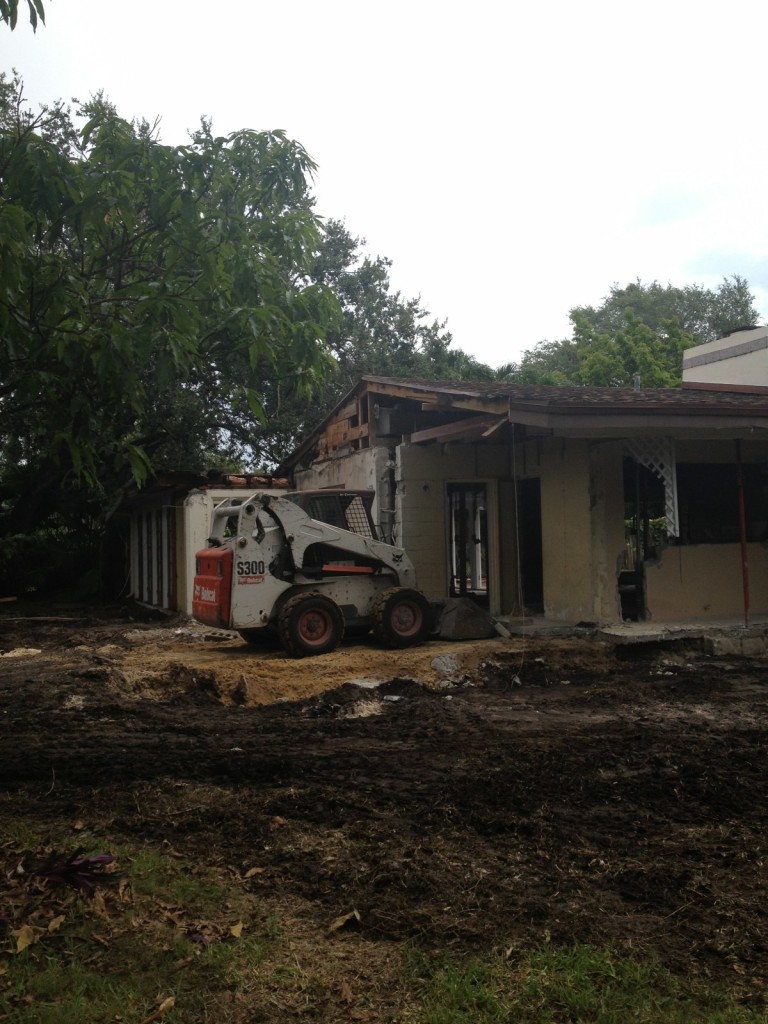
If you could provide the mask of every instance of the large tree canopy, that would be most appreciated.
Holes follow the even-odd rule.
[[[667,387],[679,384],[682,372],[682,354],[687,347],[713,340],[735,329],[756,325],[758,317],[747,282],[737,275],[724,279],[716,289],[707,289],[697,285],[681,287],[638,281],[621,288],[615,284],[601,305],[576,307],[570,313],[574,333],[570,339],[542,343],[525,353],[519,365],[510,378],[520,382],[554,384],[629,385],[638,376],[645,386]]]
[[[250,430],[261,418],[266,383],[285,379],[305,400],[332,365],[323,335],[339,310],[331,291],[308,280],[320,236],[307,189],[313,165],[303,148],[279,132],[240,132],[227,138],[214,137],[206,123],[183,148],[161,145],[147,124],[128,124],[100,97],[84,106],[79,128],[61,107],[28,116],[19,102],[18,83],[0,79],[0,497],[11,520],[29,519],[45,494],[69,481],[107,492],[131,473],[140,479],[164,451],[201,452],[248,444]]]

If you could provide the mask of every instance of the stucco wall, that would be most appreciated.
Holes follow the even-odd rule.
[[[622,443],[594,443],[590,449],[590,472],[591,476],[590,509],[591,540],[593,557],[592,572],[593,620],[600,622],[621,621],[621,605],[618,588],[618,576],[625,545],[624,526],[623,450]]]
[[[592,621],[595,617],[593,582],[590,467],[590,454],[588,441],[557,439],[553,438],[544,443],[542,453],[541,486],[543,562],[545,616],[560,621]]]
[[[320,463],[297,478],[300,489],[328,486],[374,487],[378,495],[388,494],[394,472],[394,542],[406,548],[415,564],[419,587],[433,600],[449,594],[447,483],[485,482],[488,502],[490,600],[493,614],[516,614],[516,553],[513,479],[539,478],[541,491],[543,592],[545,617],[563,622],[615,622],[622,618],[617,576],[624,549],[623,443],[549,437],[519,447],[514,454],[510,445],[439,444],[426,446],[400,444],[393,460],[389,449],[376,448]],[[660,565],[648,567],[647,600],[649,615],[654,620],[737,617],[741,614],[741,580],[738,548],[725,546],[667,548]],[[688,442],[677,443],[679,462],[733,462],[734,441]],[[768,555],[761,545],[750,545],[753,610],[768,613]],[[768,446],[762,443],[743,442],[744,462],[756,462],[768,459]]]
[[[488,496],[491,611],[495,614],[518,614],[517,600],[514,489],[512,477],[515,470],[521,478],[539,477],[541,485],[543,574],[545,615],[563,622],[620,620],[617,567],[624,547],[622,444],[595,444],[582,440],[551,439],[519,449],[513,462],[510,446],[450,445],[423,447],[403,445],[398,449],[398,542],[407,548],[416,565],[420,585],[430,597],[445,597],[449,591],[446,483],[478,480],[486,483]]]
[[[499,576],[500,588],[499,613],[516,617],[522,615],[524,610],[519,596],[518,577],[518,548],[515,518],[515,509],[516,493],[514,480],[500,480],[498,486],[499,530]]]
[[[482,482],[486,484],[489,544],[489,592],[491,613],[499,614],[509,610],[501,606],[501,575],[515,569],[501,563],[499,539],[499,519],[506,519],[499,509],[497,480],[509,476],[509,448],[505,445],[474,445],[456,443],[425,447],[402,444],[397,449],[396,542],[406,548],[415,565],[419,586],[430,599],[444,598],[449,595],[448,542],[448,507],[445,486],[451,482]]]
[[[653,621],[670,621],[690,619],[740,619],[744,612],[741,549],[739,544],[717,545],[671,546],[664,549],[659,563],[646,563],[646,580],[648,616]],[[768,546],[761,543],[747,544],[750,591],[750,607],[753,614],[768,614]]]
[[[444,480],[453,473],[452,479],[460,479],[462,471],[458,464],[466,461],[465,453],[456,452],[453,459],[445,459],[447,446],[418,447],[402,444],[397,449],[396,492],[396,527],[395,542],[406,548],[415,566],[419,588],[431,599],[444,598],[449,594],[447,519]]]

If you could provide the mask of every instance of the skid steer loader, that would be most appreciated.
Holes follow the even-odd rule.
[[[432,630],[432,608],[423,594],[415,588],[415,570],[405,551],[376,539],[371,514],[372,493],[359,491],[325,490],[292,493],[281,497],[258,492],[247,499],[227,499],[214,509],[208,547],[197,553],[193,600],[193,618],[207,625],[238,631],[247,642],[255,644],[275,635],[289,654],[297,658],[329,652],[341,643],[346,629],[371,631],[379,642],[399,649],[423,642]]]

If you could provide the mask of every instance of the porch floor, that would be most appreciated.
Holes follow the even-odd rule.
[[[549,619],[543,616],[534,616],[526,618],[498,618],[499,622],[514,636],[592,637],[617,644],[636,644],[695,639],[719,641],[718,647],[728,646],[728,641],[745,650],[734,650],[734,653],[746,653],[747,648],[756,655],[761,647],[768,655],[768,615],[751,615],[747,626],[743,619],[716,619],[692,621],[628,621],[605,624],[583,622],[570,623]]]

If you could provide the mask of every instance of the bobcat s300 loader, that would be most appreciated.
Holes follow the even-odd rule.
[[[208,625],[238,631],[250,644],[275,634],[290,655],[300,657],[330,652],[341,643],[346,629],[363,632],[371,629],[377,641],[398,649],[423,642],[432,629],[432,609],[424,595],[415,588],[415,570],[405,551],[376,539],[370,510],[373,494],[361,491],[323,490],[291,493],[288,497],[257,493],[245,500],[229,498],[214,509],[208,547],[197,553],[193,600],[193,618]]]

